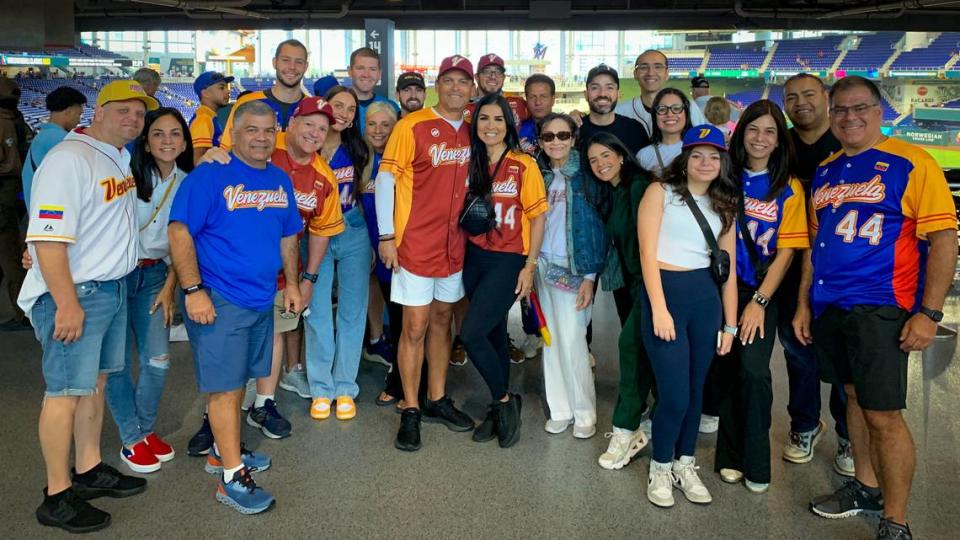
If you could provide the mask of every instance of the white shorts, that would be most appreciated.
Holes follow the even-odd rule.
[[[465,292],[462,280],[462,271],[449,276],[440,278],[434,277],[425,277],[414,274],[400,267],[398,271],[393,273],[391,283],[391,301],[406,306],[425,306],[436,300],[448,303],[455,303],[464,297]]]

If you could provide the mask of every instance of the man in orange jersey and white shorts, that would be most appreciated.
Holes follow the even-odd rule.
[[[391,300],[403,305],[403,325],[398,349],[398,363],[404,388],[405,404],[395,445],[400,450],[415,451],[421,448],[420,420],[445,424],[452,431],[471,432],[475,422],[456,407],[445,391],[446,374],[451,350],[450,333],[453,305],[464,296],[462,273],[465,248],[465,236],[458,223],[466,191],[470,149],[469,130],[462,117],[473,87],[473,66],[467,58],[455,55],[442,60],[436,83],[438,105],[406,115],[395,127],[383,156],[376,182],[376,206],[380,236],[379,253],[385,266],[393,270]],[[421,410],[418,398],[425,342],[429,357],[427,398]]]

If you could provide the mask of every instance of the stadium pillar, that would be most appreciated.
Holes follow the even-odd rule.
[[[42,49],[45,45],[74,46],[78,43],[75,29],[73,0],[3,0],[3,32],[0,32],[0,47],[7,47],[17,49]]]
[[[381,78],[374,90],[376,94],[393,100],[395,82],[394,65],[394,21],[387,19],[364,19],[366,46],[378,52],[380,56],[381,70]]]

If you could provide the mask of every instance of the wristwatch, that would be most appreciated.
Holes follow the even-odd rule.
[[[754,296],[753,294],[752,300],[757,303],[760,307],[765,309],[768,305],[770,300],[765,296],[758,291],[755,291]]]
[[[309,273],[304,271],[301,275],[301,279],[304,280],[310,281],[312,283],[316,283],[318,279],[318,274],[313,273]]]
[[[189,287],[183,288],[182,287],[182,291],[185,295],[189,295],[199,291],[204,288],[202,282]]]
[[[938,323],[942,321],[943,317],[943,312],[931,309],[921,306],[920,312],[928,317],[933,321]]]

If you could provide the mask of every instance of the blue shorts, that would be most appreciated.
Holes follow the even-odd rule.
[[[31,321],[43,350],[42,367],[46,387],[45,396],[87,396],[95,393],[98,375],[122,371],[124,365],[127,328],[127,298],[125,280],[101,281],[92,281],[76,284],[75,289],[80,305],[84,312],[83,330],[79,340],[68,345],[53,338],[57,307],[51,294],[47,293],[38,298],[31,311]]]
[[[273,340],[273,305],[263,311],[250,310],[231,303],[215,290],[207,289],[214,306],[216,316],[214,324],[203,325],[192,322],[184,309],[183,318],[193,352],[198,389],[203,393],[227,392],[243,388],[248,379],[264,377],[270,375]]]

